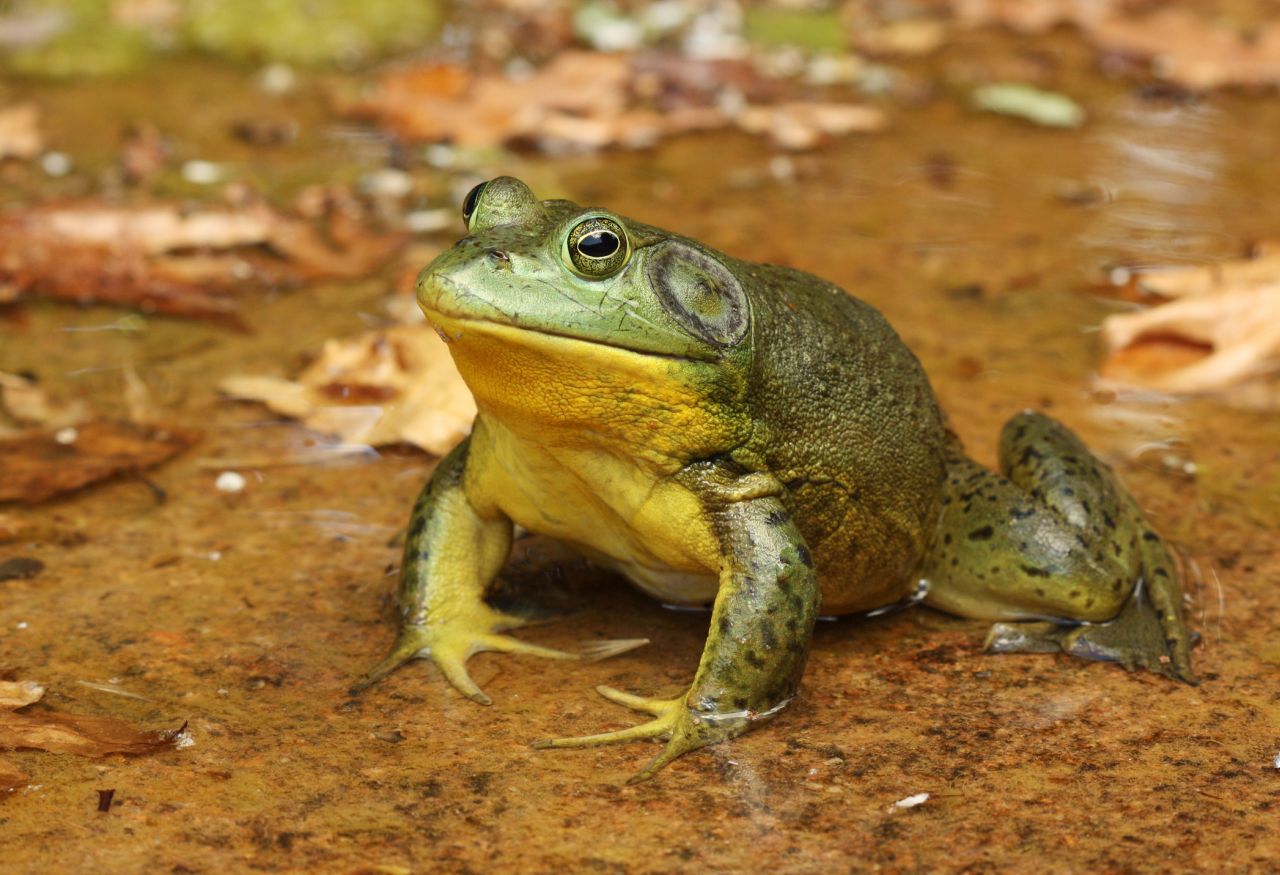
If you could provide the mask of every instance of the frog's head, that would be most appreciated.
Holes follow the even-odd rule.
[[[638,394],[668,405],[728,405],[741,398],[750,362],[751,306],[734,262],[692,241],[597,208],[583,208],[564,200],[539,201],[522,181],[501,176],[472,189],[463,205],[468,235],[422,270],[418,283],[418,300],[425,314],[450,344],[455,360],[482,408],[503,407],[508,414],[521,393],[549,392],[558,394],[556,413],[572,420],[594,415],[597,426],[604,410],[568,410],[563,400],[595,390],[615,405]],[[531,398],[543,418],[551,415],[544,404]]]

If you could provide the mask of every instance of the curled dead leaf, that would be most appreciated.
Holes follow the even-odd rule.
[[[293,381],[270,377],[238,376],[227,378],[220,385],[221,391],[237,399],[261,401],[274,411],[298,419],[317,431],[339,435],[345,442],[378,445],[410,443],[437,455],[445,454],[468,434],[476,412],[474,400],[453,365],[446,346],[430,326],[420,323],[364,333],[353,338],[327,340],[319,356]]]
[[[13,710],[24,707],[40,700],[44,696],[45,688],[39,684],[31,681],[0,681],[0,710]]]
[[[1109,382],[1175,393],[1193,394],[1221,391],[1280,371],[1280,252],[1272,248],[1255,258],[1204,267],[1161,270],[1139,274],[1137,282],[1146,291],[1176,300],[1143,310],[1109,316],[1103,323],[1103,334],[1112,352],[1100,375]]]
[[[0,214],[0,284],[14,288],[21,294],[135,307],[154,312],[239,324],[233,293],[242,288],[292,286],[313,280],[358,278],[376,270],[403,242],[403,236],[350,232],[350,223],[333,223],[345,231],[343,238],[321,233],[313,223],[280,213],[259,202],[240,207],[204,207],[189,211],[170,204],[115,206],[91,201],[36,206]]]
[[[30,430],[0,441],[0,501],[38,503],[120,474],[141,471],[159,464],[194,443],[199,433],[187,429],[95,420],[73,428]]]
[[[0,710],[0,749],[12,750],[31,749],[96,758],[112,754],[138,755],[152,753],[175,745],[185,733],[186,724],[175,730],[144,730],[118,718],[48,712],[35,714],[22,714]]]

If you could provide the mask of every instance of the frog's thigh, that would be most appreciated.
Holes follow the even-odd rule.
[[[1066,428],[1046,416],[1026,412],[1011,419],[1000,435],[1000,465],[1003,475],[990,472],[956,451],[949,460],[949,474],[940,533],[926,575],[931,587],[928,602],[964,616],[995,619],[1040,617],[1071,621],[1103,621],[1118,615],[1140,577],[1139,527],[1110,471]]]
[[[1069,525],[1052,508],[1012,480],[989,471],[964,457],[951,459],[940,532],[923,574],[929,586],[926,604],[967,617],[997,620],[1042,618],[1070,621],[1103,621],[1115,616],[1133,589],[1136,577],[1122,561],[1096,542],[1090,542],[1082,530]]]

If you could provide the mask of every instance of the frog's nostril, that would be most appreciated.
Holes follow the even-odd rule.
[[[507,252],[499,249],[489,249],[486,253],[488,260],[496,266],[509,266],[510,262],[510,257]]]

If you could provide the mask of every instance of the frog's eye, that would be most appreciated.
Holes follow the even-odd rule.
[[[481,195],[489,182],[482,182],[472,188],[466,196],[463,203],[462,210],[462,216],[469,229],[471,219],[475,212],[479,203]]]
[[[581,275],[590,278],[603,278],[613,275],[625,265],[630,253],[630,248],[625,232],[617,222],[604,217],[594,217],[578,223],[570,232],[566,241],[569,259],[574,270]]]

